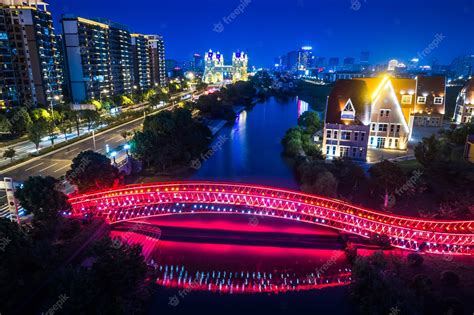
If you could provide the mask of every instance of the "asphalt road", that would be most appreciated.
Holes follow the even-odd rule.
[[[121,131],[131,131],[138,128],[143,124],[144,118],[142,117],[135,120],[99,133],[95,133],[95,147],[92,136],[47,154],[37,157],[31,159],[22,163],[0,171],[0,180],[6,177],[12,177],[14,182],[23,182],[31,176],[50,176],[58,178],[66,174],[70,167],[72,159],[77,156],[81,151],[92,150],[105,155],[107,144],[112,152],[118,147],[123,146],[126,141],[121,135]],[[175,100],[190,92],[182,92],[171,99]],[[117,160],[120,160],[120,155],[125,155],[125,150],[118,152]]]
[[[66,174],[70,167],[72,159],[78,155],[81,151],[92,150],[102,154],[106,154],[106,144],[108,144],[111,150],[125,143],[125,139],[120,135],[122,131],[128,130],[129,131],[140,127],[143,122],[143,117],[133,121],[109,130],[96,134],[95,139],[95,149],[92,137],[80,141],[45,155],[31,159],[25,162],[2,171],[1,172],[0,178],[7,177],[11,177],[16,182],[21,182],[25,180],[30,176],[52,176],[57,178]]]

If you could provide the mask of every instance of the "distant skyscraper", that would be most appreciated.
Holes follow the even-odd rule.
[[[329,59],[329,61],[328,65],[331,69],[335,70],[339,65],[339,58],[335,57],[333,57]]]
[[[354,71],[355,59],[351,57],[345,57],[343,61],[343,66],[344,70],[349,71]]]
[[[193,56],[193,67],[192,67],[195,72],[200,73],[202,74],[204,71],[204,60],[203,56],[197,53],[196,52]]]
[[[298,70],[306,70],[312,67],[313,65],[313,58],[312,47],[308,46],[304,46],[299,50],[298,63]]]
[[[54,32],[52,15],[47,10],[47,4],[43,1],[24,0],[22,1],[0,0],[0,58],[1,62],[0,81],[0,107],[9,107],[30,104],[34,105],[53,106],[62,99],[62,91],[60,53]]]
[[[299,60],[299,51],[292,51],[287,53],[287,70],[292,71],[296,71],[298,70]]]
[[[452,70],[454,73],[455,78],[461,77],[463,78],[467,78],[473,76],[474,76],[474,55],[467,55],[465,56],[461,56],[454,59],[451,65]]]
[[[360,60],[360,64],[363,65],[368,65],[369,63],[370,56],[370,52],[368,51],[362,51],[361,53]]]

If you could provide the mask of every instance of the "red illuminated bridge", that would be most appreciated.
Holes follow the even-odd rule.
[[[236,183],[200,182],[170,182],[168,183],[154,183],[126,186],[70,198],[74,215],[93,215],[105,217],[110,223],[120,222],[144,217],[198,213],[221,213],[268,216],[311,223],[324,226],[368,238],[376,234],[388,236],[392,245],[403,249],[433,253],[447,253],[471,255],[474,241],[474,221],[446,221],[428,220],[392,215],[365,209],[340,201],[283,189]]]

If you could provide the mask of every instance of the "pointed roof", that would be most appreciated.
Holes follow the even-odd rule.
[[[364,81],[352,80],[338,80],[332,90],[328,98],[326,114],[326,123],[366,125],[370,122],[371,104],[367,86]],[[355,110],[355,120],[346,120],[341,118],[342,113],[348,105],[352,106],[352,109]]]

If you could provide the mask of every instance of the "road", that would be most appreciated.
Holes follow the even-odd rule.
[[[57,178],[66,174],[70,167],[72,159],[77,156],[81,151],[92,150],[102,154],[106,154],[106,146],[107,144],[112,152],[118,147],[123,146],[126,141],[121,135],[121,131],[130,131],[138,128],[142,125],[144,118],[142,117],[105,131],[96,133],[95,138],[95,149],[92,136],[47,154],[33,158],[20,164],[8,168],[0,172],[0,180],[6,177],[11,177],[16,182],[23,182],[30,176],[51,176]],[[123,150],[119,153],[126,154]],[[181,95],[180,93],[175,99]]]

